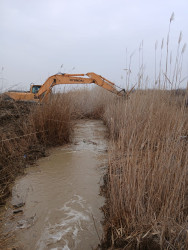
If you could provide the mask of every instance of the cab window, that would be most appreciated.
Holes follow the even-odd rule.
[[[38,93],[39,90],[41,86],[33,86],[32,89],[32,93],[34,94]]]

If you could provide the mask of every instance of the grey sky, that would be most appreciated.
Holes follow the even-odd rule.
[[[51,0],[0,0],[0,77],[5,79],[0,81],[4,85],[3,89],[19,83],[27,89],[32,81],[39,84],[44,82],[47,77],[60,71],[60,67],[63,63],[63,71],[75,73],[80,73],[95,72],[122,86],[124,79],[120,78],[125,73],[126,49],[127,47],[129,55],[135,50],[132,65],[132,81],[136,82],[136,74],[138,71],[138,50],[140,42],[144,40],[144,63],[146,67],[145,73],[149,72],[153,81],[155,43],[157,39],[160,45],[162,38],[166,38],[170,16],[173,11],[175,14],[175,19],[171,27],[170,47],[175,54],[179,31],[183,32],[183,43],[188,41],[188,0],[159,0],[157,1],[141,0]],[[184,56],[184,69],[183,76],[188,74],[188,55],[187,50]],[[71,71],[74,66],[75,70]]]

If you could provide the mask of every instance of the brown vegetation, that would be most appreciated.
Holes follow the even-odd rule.
[[[109,166],[107,175],[105,179],[107,203],[104,208],[105,216],[105,238],[103,248],[124,249],[188,249],[188,236],[187,232],[188,220],[188,190],[187,186],[188,182],[188,119],[188,90],[178,90],[179,86],[186,78],[182,77],[183,54],[186,48],[186,44],[182,44],[182,34],[180,31],[177,47],[177,53],[173,62],[169,46],[170,42],[170,27],[174,17],[174,12],[170,19],[166,42],[163,38],[158,52],[158,43],[156,40],[155,49],[155,86],[156,90],[143,90],[147,84],[148,76],[144,81],[144,63],[140,64],[140,57],[143,57],[143,41],[139,49],[139,55],[138,90],[132,95],[128,101],[119,99],[110,103],[104,109],[104,120],[109,129],[110,136],[109,155]],[[130,86],[131,62],[132,56],[131,54],[129,66],[126,64],[126,85]],[[159,62],[157,62],[157,54],[159,54]],[[166,48],[166,58],[163,54]]]
[[[139,91],[133,94],[129,101],[119,100],[105,108],[104,119],[109,129],[111,139],[109,153],[109,163],[107,187],[108,206],[106,206],[106,243],[105,247],[132,249],[138,248],[145,249],[185,249],[188,247],[187,228],[188,202],[187,177],[188,155],[188,111],[185,105],[185,100],[184,96],[180,97],[168,91],[160,91]]]
[[[16,103],[12,101],[5,101],[1,100],[0,107],[1,114],[0,119],[0,179],[0,204],[3,204],[10,191],[10,185],[18,174],[23,172],[24,169],[28,163],[33,163],[37,158],[45,155],[45,150],[46,146],[49,146],[63,144],[69,142],[72,128],[70,107],[69,103],[70,99],[67,95],[60,96],[56,95],[48,104],[42,105],[32,104],[20,102]]]
[[[186,91],[147,90],[134,92],[127,101],[104,91],[100,88],[95,88],[91,91],[86,89],[74,91],[64,94],[56,94],[48,105],[26,105],[22,103],[9,103],[10,107],[1,102],[1,128],[1,139],[6,140],[2,142],[0,160],[1,170],[1,203],[9,191],[10,184],[18,173],[22,172],[27,163],[45,154],[45,147],[69,142],[74,119],[97,118],[103,119],[109,130],[109,167],[107,172],[106,191],[107,202],[103,209],[105,213],[105,238],[102,245],[103,248],[148,249],[172,249],[187,248],[187,238],[188,192],[187,188],[188,144],[188,112],[186,104]]]
[[[95,86],[95,87],[91,89],[85,88],[74,91],[74,90],[68,93],[71,99],[71,109],[72,117],[75,119],[91,118],[96,119],[102,119],[104,111],[105,106],[107,106],[109,101],[111,101],[111,98],[115,97],[115,95],[109,92],[108,92],[102,88],[97,86]]]
[[[49,103],[46,103],[41,106],[37,105],[33,108],[29,117],[29,121],[32,128],[37,133],[36,135],[39,142],[44,145],[48,146],[52,146],[61,145],[69,142],[72,130],[72,124],[71,101],[71,97],[67,94],[54,94]]]

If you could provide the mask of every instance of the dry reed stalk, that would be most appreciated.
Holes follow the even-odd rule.
[[[37,158],[45,155],[45,147],[47,146],[63,144],[69,142],[72,130],[70,102],[70,96],[65,94],[63,95],[54,95],[50,103],[46,105],[30,105],[25,103],[5,102],[0,104],[0,108],[2,108],[3,114],[0,118],[0,195],[0,204],[3,204],[10,192],[9,186],[14,180],[18,174],[22,173],[27,163],[33,163]]]
[[[69,142],[72,129],[71,117],[71,112],[70,99],[72,98],[67,95],[69,94],[55,94],[51,100],[47,103],[40,105],[34,107],[30,114],[29,121],[30,125],[33,129],[35,131],[39,132],[36,136],[41,143],[45,145],[58,145]]]
[[[188,144],[188,114],[187,109],[184,104],[184,98],[181,99],[181,104],[176,100],[176,96],[167,91],[159,91],[141,91],[133,94],[128,102],[119,101],[106,108],[104,118],[109,128],[112,140],[109,155],[109,170],[108,175],[109,179],[107,189],[110,202],[108,224],[110,221],[110,229],[113,234],[114,247],[126,247],[136,248],[138,247],[150,249],[155,246],[164,249],[179,249],[181,247],[187,248],[187,235],[186,231],[187,225],[188,205],[187,188]]]
[[[80,119],[87,118],[98,119],[102,119],[102,118],[104,111],[105,106],[108,105],[109,100],[114,97],[114,94],[108,92],[100,87],[96,86],[95,87],[91,89],[83,88],[78,90],[74,90],[68,93],[71,97],[71,112],[73,119]]]

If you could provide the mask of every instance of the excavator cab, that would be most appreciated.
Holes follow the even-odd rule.
[[[34,94],[37,94],[41,86],[42,85],[31,85],[30,92]]]

